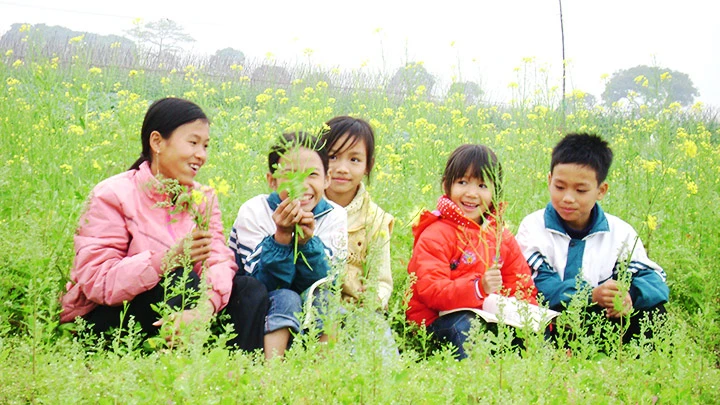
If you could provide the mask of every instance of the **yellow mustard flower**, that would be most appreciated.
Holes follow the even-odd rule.
[[[697,154],[698,150],[698,148],[695,142],[691,140],[687,139],[683,142],[682,149],[686,156],[690,158],[694,158]]]
[[[85,35],[83,34],[78,36],[70,38],[68,42],[70,44],[78,43],[82,41],[83,41]]]
[[[657,160],[649,160],[651,161],[645,160],[641,160],[641,167],[646,171],[649,173],[653,173],[660,165],[661,167],[661,162]]]
[[[71,124],[68,128],[68,133],[79,136],[84,134],[84,129],[80,126],[73,124]]]
[[[258,104],[262,104],[267,102],[271,100],[273,96],[263,93],[256,95],[256,101]]]
[[[211,187],[216,190],[217,193],[221,195],[227,196],[230,189],[230,187],[228,183],[224,178],[217,177],[214,179],[210,179],[209,182],[210,187]]]
[[[646,221],[648,228],[651,231],[655,231],[657,228],[657,217],[653,215],[648,215]]]
[[[204,202],[206,196],[203,192],[198,190],[199,189],[193,189],[191,193],[192,200],[195,205],[199,205],[203,202]]]

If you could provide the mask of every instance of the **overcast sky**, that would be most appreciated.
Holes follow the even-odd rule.
[[[147,21],[168,18],[180,24],[197,41],[191,45],[194,52],[211,54],[218,49],[232,47],[243,51],[248,58],[264,59],[269,52],[278,62],[303,63],[307,61],[304,50],[312,49],[311,63],[346,69],[379,69],[391,74],[407,60],[424,62],[427,69],[447,86],[453,77],[480,82],[493,102],[508,99],[508,84],[516,80],[514,69],[527,57],[535,57],[537,63],[550,69],[554,85],[559,83],[562,66],[558,0],[482,0],[406,1],[378,0],[232,1],[208,0],[196,2],[132,0],[112,1],[88,0],[0,0],[0,32],[6,32],[13,23],[60,25],[78,31],[123,35],[137,17]],[[566,45],[566,56],[569,61],[568,90],[577,89],[592,93],[599,99],[604,87],[601,76],[640,64],[655,65],[687,73],[701,93],[699,100],[720,107],[720,27],[715,1],[699,0],[670,1],[662,0],[562,0]]]

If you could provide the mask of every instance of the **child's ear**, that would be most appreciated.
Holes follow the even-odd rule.
[[[266,175],[266,179],[270,188],[275,191],[277,190],[277,185],[278,187],[277,180],[277,179],[273,177],[273,173],[268,172]]]
[[[329,172],[325,174],[324,179],[324,183],[323,190],[325,190],[330,186],[331,178]]]
[[[152,131],[150,135],[150,139],[149,139],[152,152],[150,152],[154,155],[160,153],[162,149],[162,145],[164,140],[161,134],[157,131]]]
[[[599,201],[603,199],[609,188],[609,184],[607,182],[603,182],[599,187],[599,193],[597,199]]]

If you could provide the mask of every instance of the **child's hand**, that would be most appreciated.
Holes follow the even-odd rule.
[[[487,270],[482,278],[482,283],[484,291],[488,294],[494,293],[500,290],[502,286],[502,278],[500,270],[502,263],[495,262],[491,267]]]
[[[303,245],[311,239],[314,234],[315,220],[312,212],[308,212],[302,211],[303,215],[298,224],[299,224],[302,231],[302,237],[298,236],[298,244]]]
[[[275,239],[278,243],[287,244],[291,243],[295,226],[302,218],[303,212],[298,201],[287,198],[281,202],[273,213],[272,218],[276,225]]]
[[[592,294],[592,301],[596,303],[602,307],[608,309],[608,310],[613,309],[615,296],[619,293],[619,289],[616,281],[611,279],[598,286],[593,289]]]
[[[606,314],[608,318],[617,318],[622,317],[628,314],[632,310],[633,306],[632,299],[629,293],[626,293],[622,303],[622,307],[620,309],[616,310],[614,306],[606,309],[607,314]]]
[[[211,252],[212,234],[208,231],[194,229],[189,235],[182,239],[166,253],[166,260],[170,263],[174,262],[176,257],[183,255],[185,251],[185,244],[187,240],[189,244],[188,251],[191,260],[193,264],[201,262],[209,258]]]
[[[164,338],[170,344],[171,348],[174,345],[176,337],[180,336],[184,326],[187,325],[192,325],[194,329],[198,329],[208,323],[212,317],[213,313],[213,304],[209,302],[209,305],[199,305],[195,308],[183,310],[169,315],[167,319],[160,319],[152,324],[153,326],[160,327],[167,323],[166,327],[170,327],[173,333],[168,335]]]

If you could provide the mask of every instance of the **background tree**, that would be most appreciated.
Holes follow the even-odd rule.
[[[291,76],[287,69],[283,67],[275,65],[262,65],[254,70],[250,78],[251,84],[255,87],[260,87],[264,88],[273,87],[288,87],[291,81]]]
[[[651,106],[666,106],[673,102],[677,102],[684,106],[690,105],[699,94],[688,75],[684,73],[665,68],[640,65],[615,72],[606,84],[605,90],[602,94],[603,102],[608,105],[623,99],[634,99]]]
[[[587,109],[591,109],[597,105],[597,99],[593,94],[587,93],[586,93],[583,98],[584,107]]]
[[[480,101],[481,97],[484,93],[479,84],[471,81],[465,82],[456,82],[451,84],[446,97],[450,97],[456,94],[460,94],[464,96],[466,103],[471,104],[475,104]]]
[[[77,48],[82,47],[84,56],[94,64],[99,65],[119,64],[131,65],[136,47],[135,43],[128,39],[117,35],[101,35],[88,32],[75,31],[61,26],[49,26],[45,24],[39,24],[33,25],[16,23],[11,25],[11,29],[0,37],[0,52],[5,53],[9,48],[13,50],[15,57],[22,58],[28,56],[29,47],[32,45],[35,51],[39,51],[45,57],[59,57],[63,62],[71,59],[72,55],[77,54]]]
[[[244,65],[245,61],[245,56],[243,52],[233,48],[229,47],[217,51],[211,56],[208,62],[208,68],[213,71],[222,72],[226,72],[231,70],[231,66],[236,65]]]
[[[391,79],[388,85],[389,92],[401,97],[411,94],[417,91],[420,86],[424,86],[424,94],[430,94],[435,83],[435,78],[425,68],[421,62],[411,62],[398,69]]]
[[[329,74],[326,72],[318,70],[314,70],[310,72],[303,72],[302,77],[307,86],[316,86],[319,82],[323,82],[327,84],[331,87],[333,84],[332,80]]]
[[[181,45],[187,43],[195,41],[181,26],[172,20],[168,19],[162,19],[146,23],[141,20],[134,21],[134,27],[125,32],[137,41],[138,46],[144,47],[153,52],[158,60],[161,60],[165,54],[173,54],[182,49]]]

